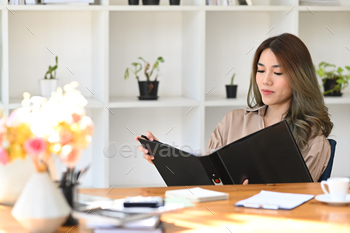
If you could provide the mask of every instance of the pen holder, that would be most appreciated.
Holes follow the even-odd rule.
[[[69,205],[73,210],[74,208],[74,203],[76,199],[76,189],[79,184],[78,179],[78,173],[76,174],[75,175],[74,168],[71,169],[69,169],[65,172],[64,173],[60,182],[60,187],[64,196],[66,199]],[[74,218],[73,218],[72,214],[70,214],[63,226],[73,226],[78,224],[78,220]]]
[[[74,208],[74,202],[76,199],[76,189],[78,185],[79,184],[69,184],[69,185],[62,187],[61,188],[64,195],[69,205],[73,210]],[[71,213],[63,225],[64,226],[71,226],[78,225],[78,220],[74,218],[73,217]]]

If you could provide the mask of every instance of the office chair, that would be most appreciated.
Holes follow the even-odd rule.
[[[329,142],[331,146],[331,155],[327,166],[325,170],[318,181],[319,182],[323,181],[321,180],[326,180],[330,177],[332,169],[334,157],[336,145],[337,143],[336,141],[332,139],[328,139]]]

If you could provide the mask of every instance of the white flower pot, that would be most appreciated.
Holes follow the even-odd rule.
[[[0,164],[0,175],[1,179],[0,184],[0,203],[8,205],[14,205],[22,190],[32,174],[36,171],[30,157],[28,155],[25,160],[20,159],[16,159],[9,163],[10,164],[4,165]]]
[[[39,173],[34,173],[26,184],[15,205],[12,211],[12,214],[16,220],[30,232],[35,233],[48,233],[55,232],[59,226],[63,224],[71,212],[71,209],[59,188],[52,182],[47,172],[43,172]]]
[[[41,79],[39,80],[40,84],[41,92],[43,97],[47,97],[47,98],[51,96],[51,93],[56,91],[58,83],[58,79]]]

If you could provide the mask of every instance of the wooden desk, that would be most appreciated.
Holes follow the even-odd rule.
[[[247,198],[258,193],[263,190],[309,194],[317,195],[322,193],[319,183],[303,183],[301,184],[252,185],[201,186],[205,188],[229,193],[229,200],[201,203],[197,204],[193,207],[185,209],[175,213],[170,213],[162,215],[166,233],[175,232],[225,232],[223,233],[237,232],[325,232],[329,233],[334,232],[350,232],[350,206],[330,206],[317,201],[314,199],[292,210],[274,210],[252,209],[232,206],[238,201]],[[134,196],[138,195],[151,196],[164,196],[165,190],[184,188],[187,187],[171,187],[167,188],[123,188],[103,189],[90,189],[80,190],[84,193],[113,198],[122,198],[126,196]],[[10,215],[11,207],[0,206],[0,233],[10,233],[14,232],[19,233],[26,232]],[[93,232],[80,225],[73,228],[69,227],[61,227],[58,232],[61,233],[72,233],[76,232],[85,233]]]

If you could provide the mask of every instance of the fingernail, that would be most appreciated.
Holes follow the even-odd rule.
[[[153,141],[153,138],[151,136],[150,140]]]

